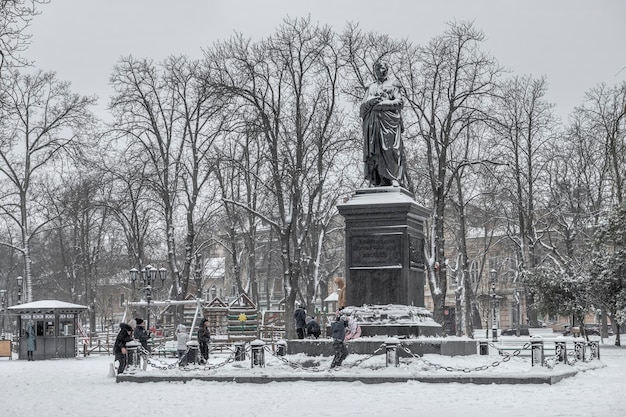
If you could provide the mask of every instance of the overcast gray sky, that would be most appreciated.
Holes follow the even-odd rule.
[[[75,92],[99,96],[101,107],[106,106],[110,92],[108,81],[112,68],[120,56],[148,57],[158,61],[171,54],[185,54],[192,57],[201,57],[201,48],[240,32],[254,40],[272,34],[285,17],[311,16],[314,22],[333,25],[339,31],[350,21],[359,23],[362,29],[385,33],[395,38],[407,38],[418,44],[424,44],[444,31],[448,21],[473,21],[476,27],[484,32],[488,39],[484,46],[500,63],[520,75],[547,76],[549,87],[548,99],[556,105],[557,114],[564,117],[576,106],[582,103],[584,92],[602,81],[612,86],[626,79],[626,0],[404,0],[228,0],[53,0],[43,7],[31,25],[32,43],[26,55],[39,69],[56,71],[60,79],[70,81]]]

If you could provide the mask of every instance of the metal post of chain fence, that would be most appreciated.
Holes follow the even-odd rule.
[[[399,358],[398,354],[397,349],[400,344],[399,340],[395,338],[389,338],[384,341],[386,356],[386,367],[392,366],[399,367]]]
[[[245,359],[245,342],[236,342],[234,346],[235,346],[235,361],[244,361]]]
[[[556,361],[562,363],[567,363],[567,357],[566,342],[564,341],[555,341],[555,353]]]
[[[252,369],[256,365],[260,367],[264,367],[265,365],[264,352],[265,342],[261,340],[257,339],[250,342],[251,348],[251,365]]]
[[[584,339],[579,339],[577,338],[574,342],[574,356],[578,362],[579,361],[585,362],[586,360],[586,354],[585,347],[586,349],[586,344]]]
[[[544,344],[543,339],[539,336],[532,336],[531,339],[531,362],[532,366],[537,366],[535,365],[543,366],[544,362]]]
[[[139,342],[134,340],[130,340],[132,341],[126,342],[125,346],[127,351],[127,365],[128,373],[135,373],[139,368],[140,363],[139,356],[139,347],[141,346]]]
[[[187,364],[193,364],[198,365],[200,364],[200,360],[199,343],[196,341],[190,341],[186,343],[187,349],[186,356],[187,354]]]
[[[281,356],[285,356],[286,354],[287,346],[287,342],[283,340],[281,340],[276,343],[276,355]]]
[[[481,356],[488,355],[489,353],[489,348],[488,344],[489,344],[488,340],[484,339],[480,339],[478,343],[479,343],[479,355],[483,355]]]
[[[596,359],[600,360],[600,346],[598,341],[589,341],[588,344],[589,349],[590,353],[590,358],[591,360]]]

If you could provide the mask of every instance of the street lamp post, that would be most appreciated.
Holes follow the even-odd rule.
[[[18,300],[18,304],[21,304],[22,291],[23,285],[23,278],[22,276],[18,276],[17,279],[17,283],[18,297],[17,302]]]
[[[491,281],[491,287],[492,309],[492,340],[497,342],[497,319],[496,296],[496,284],[497,272],[494,268],[490,271]]]
[[[146,293],[147,307],[146,313],[147,321],[147,329],[150,330],[150,305],[152,298],[152,292],[157,276],[161,281],[161,287],[163,286],[166,278],[166,269],[162,268],[158,269],[150,265],[148,265],[140,271],[133,267],[129,272],[131,281],[134,285],[140,276],[142,283],[145,286],[141,289]]]
[[[3,290],[0,290],[0,301],[2,317],[1,318],[1,331],[0,335],[2,340],[6,339],[5,338],[4,323],[5,320],[6,296],[7,291],[5,289],[1,289]]]

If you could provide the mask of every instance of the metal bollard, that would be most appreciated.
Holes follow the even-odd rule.
[[[250,343],[251,347],[251,367],[258,366],[263,367],[265,366],[264,357],[264,352],[265,342],[257,339]]]
[[[531,339],[531,360],[532,366],[538,365],[543,367],[544,361],[544,343],[542,338],[538,336],[533,336]]]
[[[125,346],[127,350],[127,365],[128,373],[132,374],[136,372],[139,368],[140,363],[139,354],[139,348],[140,344],[138,341],[132,340],[133,341],[126,342]]]
[[[590,355],[590,360],[596,359],[600,360],[600,346],[598,341],[589,341],[588,344]]]
[[[236,343],[235,344],[235,361],[244,361],[245,359],[245,343],[243,342],[238,342]]]
[[[482,339],[478,341],[479,345],[479,355],[488,355],[489,353],[489,351],[488,340]]]
[[[576,360],[585,362],[586,360],[586,344],[584,339],[580,339],[582,340],[575,340],[574,343],[574,355],[576,359]]]
[[[386,358],[386,367],[392,366],[399,367],[399,358],[397,350],[400,344],[399,340],[394,338],[390,338],[385,340]]]
[[[566,342],[564,341],[555,341],[555,351],[556,361],[558,362],[567,363],[567,357]]]
[[[287,345],[286,341],[282,340],[276,343],[276,354],[279,356],[284,356],[286,355]]]
[[[196,364],[196,365],[200,364],[200,360],[199,343],[196,341],[190,341],[186,343],[187,349],[187,364]]]

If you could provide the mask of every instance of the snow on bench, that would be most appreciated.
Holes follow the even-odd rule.
[[[512,354],[519,349],[519,356],[531,356],[531,341],[534,336],[501,336],[500,341],[495,345],[501,355],[505,353]],[[544,354],[547,356],[555,354],[555,338],[551,337],[545,337],[547,338],[541,337],[544,343]]]
[[[556,343],[561,342],[566,344],[566,348],[568,352],[574,349],[575,342],[584,340],[584,339],[566,336],[564,336],[559,333],[544,331],[542,335],[526,336],[501,336],[500,340],[494,345],[498,350],[500,355],[507,354],[512,354],[519,349],[519,356],[530,356],[532,352],[531,345],[531,341],[539,339],[543,341],[544,356],[548,357],[556,354]],[[599,338],[589,337],[589,342],[594,342],[599,345]]]

